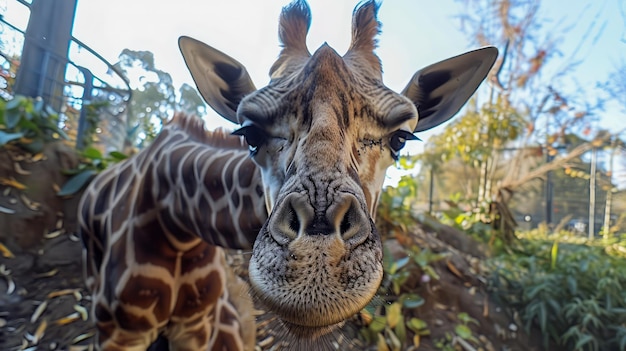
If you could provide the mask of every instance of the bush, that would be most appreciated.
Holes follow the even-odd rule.
[[[490,286],[498,300],[516,310],[527,330],[534,326],[539,328],[543,335],[546,348],[550,341],[568,350],[626,350],[626,261],[621,257],[614,256],[608,248],[618,246],[624,247],[624,242],[580,243],[580,239],[570,238],[565,235],[554,235],[550,236],[533,233],[522,233],[520,243],[521,247],[512,254],[502,254],[488,262],[491,271]]]

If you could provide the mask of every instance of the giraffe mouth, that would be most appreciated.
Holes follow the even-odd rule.
[[[382,247],[378,233],[373,229],[366,239],[353,245],[337,236],[300,236],[286,244],[277,242],[270,233],[266,225],[261,231],[255,243],[249,271],[253,296],[270,311],[276,314],[290,329],[313,337],[320,333],[324,334],[363,309],[375,295],[382,280]]]

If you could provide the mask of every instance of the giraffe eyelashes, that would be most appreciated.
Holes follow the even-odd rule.
[[[246,125],[239,129],[238,129],[231,133],[234,135],[239,135],[244,137],[251,153],[253,156],[257,152],[259,147],[263,145],[267,141],[268,137],[267,133],[258,127],[251,125]]]
[[[391,155],[393,159],[397,161],[399,157],[400,150],[404,147],[407,140],[421,140],[412,133],[404,130],[399,130],[394,133],[391,137],[389,142],[389,146],[391,150]]]

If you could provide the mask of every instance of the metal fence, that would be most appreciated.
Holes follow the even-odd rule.
[[[126,114],[127,106],[131,97],[131,89],[127,80],[111,63],[78,39],[71,37],[68,57],[63,57],[47,50],[43,50],[43,64],[36,70],[19,74],[29,73],[37,75],[36,95],[40,97],[59,114],[62,126],[75,141],[78,149],[82,148],[86,131],[92,128],[96,131],[98,142],[103,150],[120,150],[124,145],[127,131]],[[4,17],[0,17],[0,97],[10,100],[14,94],[13,87],[21,60],[23,46],[25,42],[43,49],[42,44],[35,38],[25,36],[25,30],[7,21]],[[56,70],[49,67],[60,67],[65,73],[60,75]],[[24,1],[15,0],[29,9],[30,4]],[[59,92],[54,94],[45,94],[46,90]],[[98,106],[97,110],[88,108],[88,106]]]

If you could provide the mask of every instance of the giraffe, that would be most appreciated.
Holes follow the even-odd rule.
[[[125,162],[114,165],[97,176],[87,188],[80,202],[79,228],[84,245],[84,272],[87,288],[93,292],[92,311],[98,332],[95,344],[101,350],[146,350],[159,334],[163,334],[172,350],[251,350],[254,344],[254,324],[253,307],[245,285],[228,267],[221,247],[250,248],[255,236],[267,216],[258,169],[248,157],[248,149],[239,137],[228,135],[223,131],[205,132],[202,121],[197,117],[177,114],[162,130],[152,144]]]
[[[381,63],[374,51],[380,27],[377,17],[378,2],[370,0],[360,3],[353,12],[352,41],[345,55],[340,55],[326,43],[310,54],[305,41],[312,17],[306,1],[296,0],[284,7],[279,19],[279,39],[283,48],[270,70],[270,83],[257,90],[242,63],[200,41],[184,36],[178,40],[182,56],[204,100],[221,116],[239,125],[232,136],[205,132],[194,118],[178,116],[163,129],[153,144],[132,158],[102,173],[90,185],[81,201],[80,226],[86,249],[86,277],[93,294],[99,348],[109,350],[144,350],[160,333],[168,339],[170,349],[250,350],[249,321],[243,314],[250,297],[279,317],[284,330],[308,347],[359,311],[374,297],[382,279],[382,243],[373,221],[386,169],[396,161],[406,141],[416,139],[414,134],[437,126],[453,117],[483,81],[497,57],[497,48],[485,47],[436,63],[416,72],[399,94],[383,85]],[[235,294],[226,286],[228,273],[220,247],[252,249],[249,266],[250,296],[240,288]],[[234,303],[235,296],[246,302]]]

